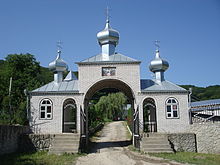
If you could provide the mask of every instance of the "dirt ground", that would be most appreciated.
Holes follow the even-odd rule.
[[[112,122],[106,125],[105,125],[100,134],[100,136],[93,138],[94,142],[92,145],[91,149],[91,153],[86,156],[82,157],[81,157],[77,160],[76,165],[182,165],[179,163],[171,162],[158,158],[153,158],[147,155],[142,155],[139,153],[130,151],[127,147],[131,143],[128,138],[128,131],[122,121],[115,121],[117,122]]]

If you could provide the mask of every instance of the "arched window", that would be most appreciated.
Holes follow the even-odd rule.
[[[179,118],[179,112],[178,101],[174,98],[169,98],[166,102],[166,117],[169,118]]]
[[[52,119],[52,101],[48,99],[43,99],[40,104],[40,119]]]

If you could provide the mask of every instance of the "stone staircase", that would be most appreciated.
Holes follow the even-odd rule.
[[[72,153],[78,153],[80,140],[80,136],[79,134],[71,133],[64,133],[62,134],[56,134],[54,138],[54,140],[51,147],[50,146],[49,153],[51,154],[55,154]]]
[[[169,142],[166,134],[156,133],[144,133],[140,142],[140,150],[147,153],[173,153],[173,149],[172,149],[170,144]]]

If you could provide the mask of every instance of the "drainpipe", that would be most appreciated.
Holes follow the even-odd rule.
[[[189,108],[188,106],[189,112],[189,124],[193,124],[192,119],[191,105],[191,98],[192,92],[192,88],[189,88]]]

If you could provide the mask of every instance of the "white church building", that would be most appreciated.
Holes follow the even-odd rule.
[[[100,53],[85,60],[76,63],[78,66],[78,79],[71,71],[65,78],[62,73],[68,69],[66,62],[61,59],[61,50],[58,50],[57,58],[49,64],[49,68],[54,72],[54,81],[30,92],[30,105],[29,120],[32,131],[36,134],[54,134],[73,133],[85,136],[88,136],[88,111],[89,101],[96,92],[103,89],[112,88],[116,89],[124,93],[128,98],[134,114],[134,127],[133,131],[134,135],[138,133],[145,132],[172,133],[179,133],[186,132],[189,128],[189,112],[188,91],[177,85],[166,80],[165,77],[165,72],[169,67],[169,63],[161,57],[159,49],[156,50],[155,57],[150,63],[149,70],[155,74],[154,79],[140,79],[140,65],[141,61],[128,57],[120,53],[116,53],[115,50],[119,40],[119,32],[111,28],[108,18],[105,27],[102,31],[98,32],[97,37],[101,49]],[[138,130],[135,133],[136,125]]]

